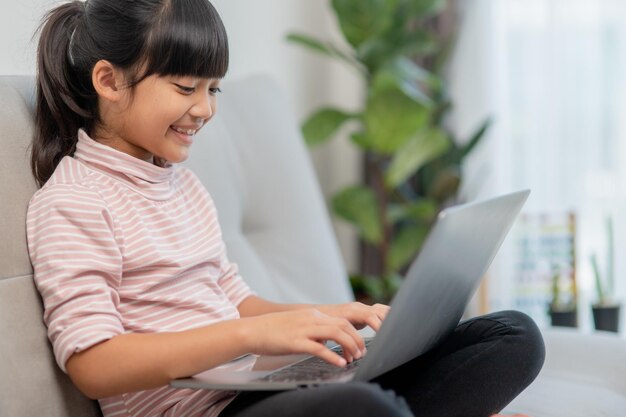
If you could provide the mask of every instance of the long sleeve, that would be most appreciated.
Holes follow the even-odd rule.
[[[34,196],[29,207],[27,218],[27,234],[29,251],[34,270],[35,282],[44,302],[44,319],[58,364],[65,372],[65,363],[73,353],[81,351],[123,332],[121,318],[116,308],[119,301],[117,290],[122,275],[120,244],[116,239],[113,221],[104,203],[97,193],[87,188],[57,184]]]

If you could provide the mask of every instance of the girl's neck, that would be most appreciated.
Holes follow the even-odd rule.
[[[134,157],[151,163],[155,163],[154,155],[144,149],[134,145],[130,142],[121,138],[118,134],[102,125],[94,127],[93,132],[87,132],[92,139],[102,144],[113,148]]]

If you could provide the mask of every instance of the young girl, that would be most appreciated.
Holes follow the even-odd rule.
[[[314,306],[277,304],[257,297],[227,258],[213,202],[199,180],[189,170],[173,164],[186,160],[196,132],[216,114],[216,96],[228,65],[227,35],[218,14],[207,0],[92,0],[66,3],[49,12],[42,27],[38,53],[36,129],[32,152],[32,170],[41,188],[33,197],[28,208],[27,235],[37,287],[43,299],[48,333],[59,366],[85,395],[99,400],[104,416],[448,416],[487,416],[501,409],[535,378],[543,362],[542,336],[529,318],[517,312],[498,313],[463,322],[440,347],[368,383],[352,383],[275,393],[244,393],[169,388],[168,381],[226,363],[245,353],[264,354],[310,353],[340,367],[367,354],[358,329],[367,325],[377,331],[389,307],[356,303]],[[343,358],[326,348],[325,340],[337,341],[345,350]]]

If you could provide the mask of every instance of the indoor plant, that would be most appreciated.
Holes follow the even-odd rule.
[[[552,326],[577,327],[578,323],[577,314],[577,294],[575,282],[570,276],[563,276],[560,270],[557,266],[553,266],[552,270],[551,287],[551,301],[549,307],[549,313]]]
[[[619,329],[619,320],[621,305],[613,298],[614,290],[614,247],[613,224],[612,219],[609,215],[606,220],[607,254],[604,279],[601,274],[597,259],[596,254],[591,255],[591,261],[594,273],[596,293],[597,298],[592,307],[595,329],[617,332]]]
[[[442,71],[452,44],[452,38],[441,39],[431,25],[447,4],[445,0],[332,0],[332,7],[348,47],[343,49],[332,44],[306,35],[293,33],[288,36],[289,40],[346,63],[361,75],[365,91],[361,109],[354,113],[335,108],[322,108],[310,116],[303,126],[303,133],[308,144],[315,145],[328,140],[345,122],[352,121],[351,141],[363,152],[365,171],[364,184],[349,186],[332,197],[332,208],[335,214],[355,226],[363,245],[368,266],[350,276],[354,291],[372,301],[388,301],[395,292],[403,271],[419,250],[438,212],[444,205],[455,202],[461,181],[461,163],[480,141],[489,125],[489,120],[484,121],[470,137],[460,142],[444,125],[445,116],[452,106],[447,97]]]

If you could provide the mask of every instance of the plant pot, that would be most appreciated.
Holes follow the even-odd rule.
[[[596,304],[592,306],[595,329],[604,331],[617,332],[619,331],[619,324],[621,305],[617,304],[611,305],[606,305]]]
[[[577,327],[577,309],[569,309],[565,310],[555,309],[550,309],[549,312],[552,326],[567,327]]]

